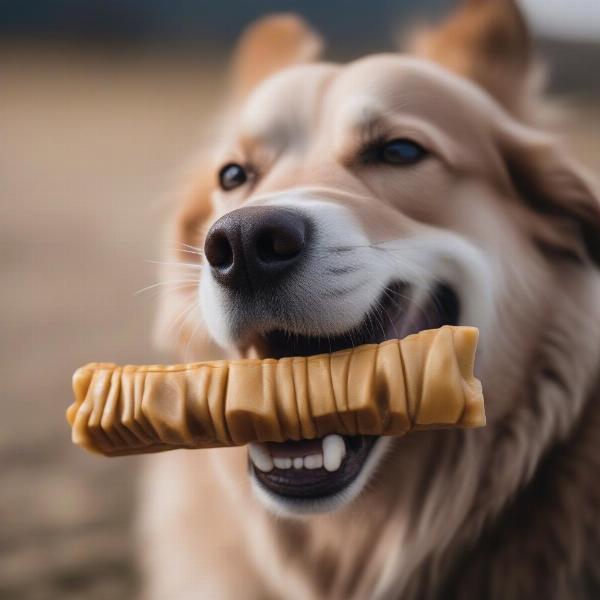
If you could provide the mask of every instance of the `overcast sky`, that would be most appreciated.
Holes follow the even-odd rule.
[[[518,0],[528,17],[532,27],[541,34],[548,37],[561,38],[573,38],[600,43],[600,0]]]

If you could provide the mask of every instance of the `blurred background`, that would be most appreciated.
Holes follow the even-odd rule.
[[[63,411],[71,400],[70,377],[76,367],[88,361],[143,362],[167,361],[150,346],[156,290],[135,292],[158,281],[156,261],[161,259],[161,235],[171,207],[170,198],[181,168],[202,139],[204,125],[218,109],[229,51],[244,24],[270,11],[293,10],[302,13],[328,39],[328,58],[346,60],[367,52],[391,49],[396,38],[413,24],[434,21],[454,6],[454,0],[385,0],[326,2],[319,0],[210,2],[206,0],[0,0],[0,345],[3,387],[0,426],[0,599],[128,599],[134,597],[138,585],[132,532],[136,480],[142,458],[95,459],[72,446]],[[549,91],[565,111],[555,126],[569,139],[579,157],[600,174],[600,2],[596,0],[522,0],[522,5],[535,33],[537,48],[549,66]]]

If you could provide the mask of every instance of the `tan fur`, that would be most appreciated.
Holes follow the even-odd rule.
[[[514,111],[521,111],[528,98],[526,93],[531,73],[531,40],[522,16],[512,0],[491,1],[487,0],[468,0],[457,13],[440,27],[432,31],[420,31],[413,35],[410,49],[413,53],[431,59],[447,68],[473,80],[493,94],[499,101]]]
[[[199,171],[179,213],[175,236],[178,242],[201,247],[204,230],[222,213],[268,194],[301,185],[320,190],[329,200],[348,207],[374,241],[442,229],[460,233],[491,256],[498,289],[492,327],[483,332],[479,372],[486,394],[488,426],[481,431],[424,432],[396,440],[362,496],[335,513],[294,520],[273,517],[251,496],[244,449],[168,453],[150,458],[143,490],[144,516],[140,526],[148,598],[178,600],[201,598],[557,598],[597,598],[600,594],[598,507],[600,503],[600,418],[598,370],[600,363],[600,203],[593,184],[562,148],[562,143],[525,123],[521,109],[530,60],[525,31],[511,1],[471,1],[447,24],[418,42],[419,51],[459,73],[459,77],[423,60],[395,55],[372,56],[345,66],[318,64],[291,67],[260,84],[233,116],[212,165]],[[440,157],[417,171],[363,170],[352,161],[361,139],[379,127],[392,127],[398,135],[423,135]],[[249,195],[235,194],[225,199],[214,190],[218,165],[227,160],[250,157],[263,174]],[[218,352],[197,316],[175,339],[183,358],[203,359]],[[302,51],[316,38],[299,22],[286,17],[285,27],[304,34],[294,37],[298,49],[287,48],[290,63],[313,54]],[[196,298],[195,288],[170,299],[164,307],[165,323]],[[240,58],[236,76],[245,82],[263,80],[248,56]],[[265,26],[257,26],[243,39],[242,54],[264,44]],[[281,148],[292,143],[297,150],[282,161]],[[271,21],[268,37],[278,37]],[[186,263],[193,256],[179,249]],[[498,42],[489,45],[488,30]]]

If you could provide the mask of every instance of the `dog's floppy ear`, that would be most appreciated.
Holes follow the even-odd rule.
[[[514,122],[501,133],[500,146],[513,185],[520,197],[538,212],[546,215],[562,225],[555,227],[554,231],[573,240],[575,236],[584,242],[578,246],[586,248],[588,256],[600,267],[600,186],[585,169],[571,158],[560,139],[549,135],[540,133]]]
[[[323,45],[320,36],[313,31],[301,17],[290,13],[281,13],[267,16],[250,25],[242,35],[234,53],[232,68],[232,91],[235,100],[243,99],[256,85],[269,76],[286,67],[295,64],[313,61],[319,56]]]
[[[445,21],[436,27],[416,31],[409,40],[409,51],[434,61],[475,82],[486,90],[510,111],[517,113],[521,112],[523,102],[527,97],[532,79],[532,57],[530,36],[524,20],[514,0],[465,0],[456,12]]]

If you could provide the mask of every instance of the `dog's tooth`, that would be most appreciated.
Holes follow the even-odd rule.
[[[338,470],[345,456],[346,452],[345,442],[341,436],[336,434],[334,434],[325,436],[322,443],[323,453],[323,461],[325,469],[330,472]]]
[[[293,459],[293,467],[296,469],[302,469],[304,465],[304,462],[303,457],[297,457]]]
[[[248,450],[250,458],[256,468],[264,472],[270,472],[274,467],[273,459],[266,446],[260,443],[254,442],[248,443]]]
[[[273,459],[275,467],[279,469],[290,469],[292,466],[292,459],[288,457],[276,457]]]
[[[304,467],[307,469],[317,469],[323,467],[323,454],[312,454],[304,457]]]

